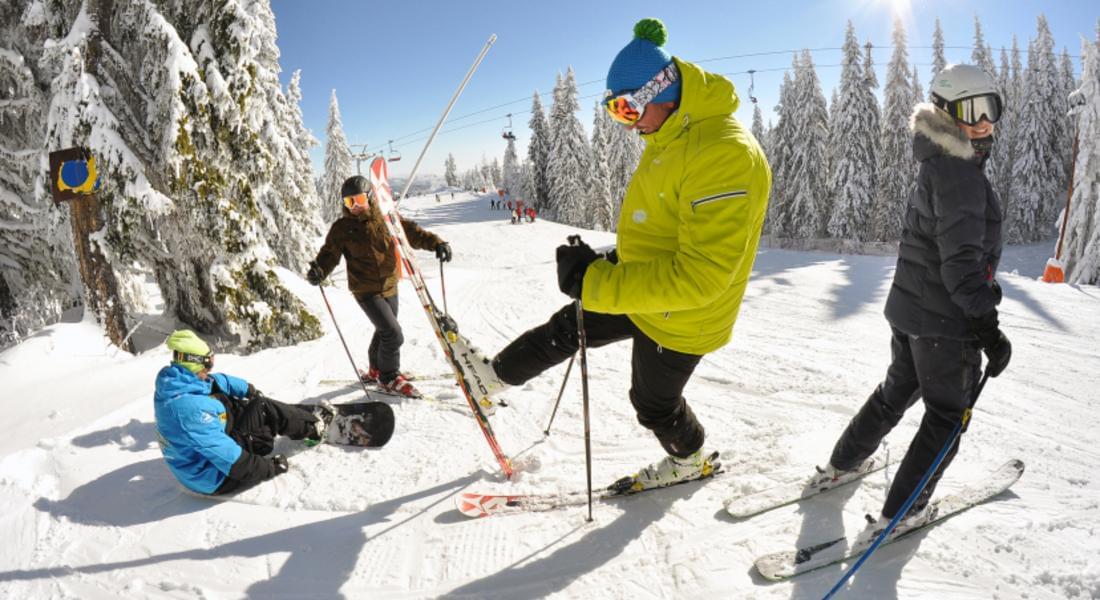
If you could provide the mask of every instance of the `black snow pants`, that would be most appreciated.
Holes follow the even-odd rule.
[[[229,397],[219,393],[214,395],[226,408],[226,433],[242,447],[242,454],[231,470],[229,475],[214,493],[218,495],[242,491],[272,477],[270,461],[264,458],[273,451],[275,436],[284,435],[299,441],[314,432],[316,419],[311,411],[264,397],[248,400]]]
[[[892,483],[882,511],[884,517],[893,518],[914,490],[950,437],[969,403],[980,375],[980,351],[975,342],[936,337],[913,337],[893,328],[892,359],[884,381],[877,387],[837,441],[830,462],[835,468],[844,470],[853,468],[875,451],[881,441],[900,420],[906,410],[922,396],[925,404],[925,414]],[[957,440],[910,511],[916,511],[926,505],[943,473],[958,450]]]
[[[612,315],[583,311],[587,346],[593,348],[628,339],[633,340],[631,388],[629,394],[640,424],[653,432],[668,454],[685,458],[703,446],[705,432],[682,395],[682,390],[702,357],[663,348],[643,333],[625,315]],[[571,303],[558,311],[544,324],[527,331],[497,354],[493,361],[494,370],[503,381],[512,385],[521,384],[573,355],[579,348],[575,307]]]
[[[400,371],[400,348],[404,341],[402,330],[397,318],[399,305],[398,295],[387,297],[377,295],[366,295],[355,298],[375,328],[368,350],[369,366],[378,370],[381,374],[382,381],[387,382],[392,381]]]

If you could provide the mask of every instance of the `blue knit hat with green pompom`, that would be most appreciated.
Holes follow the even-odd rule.
[[[608,72],[606,86],[615,95],[635,91],[643,86],[672,61],[671,55],[662,48],[668,36],[666,26],[657,18],[644,18],[634,25],[634,39],[623,48],[615,58]],[[655,97],[652,102],[678,101],[681,93],[681,82],[678,80]]]

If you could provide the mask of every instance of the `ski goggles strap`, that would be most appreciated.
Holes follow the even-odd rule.
[[[343,197],[344,205],[350,210],[352,207],[357,205],[364,208],[368,208],[371,195],[368,191],[357,194]]]
[[[208,370],[213,368],[214,364],[214,354],[202,355],[187,353],[179,351],[174,351],[173,356],[173,361],[200,364]]]
[[[675,62],[671,62],[642,87],[634,91],[616,95],[610,89],[605,92],[604,106],[613,120],[622,124],[631,125],[639,119],[645,108],[654,98],[677,81],[680,75]]]
[[[1001,117],[1003,110],[1002,100],[998,94],[985,94],[952,101],[948,101],[938,96],[933,96],[934,104],[952,116],[955,120],[968,125],[977,125],[983,118],[990,123],[996,123]]]

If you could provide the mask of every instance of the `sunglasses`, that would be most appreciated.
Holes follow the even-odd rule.
[[[679,73],[676,64],[672,62],[658,73],[648,82],[637,90],[616,95],[610,90],[606,90],[603,105],[613,120],[623,125],[632,125],[640,119],[645,107],[658,95],[679,79]]]
[[[175,351],[172,359],[176,362],[184,362],[201,364],[205,369],[210,370],[214,367],[214,352],[207,355],[199,355]]]
[[[983,119],[992,124],[999,120],[1003,112],[1002,100],[998,94],[985,94],[953,101],[948,101],[938,96],[933,97],[934,104],[945,111],[956,120],[970,126],[976,125]]]
[[[369,205],[370,194],[364,192],[357,194],[343,197],[344,204],[349,210],[353,208],[353,206],[359,206],[366,209]]]

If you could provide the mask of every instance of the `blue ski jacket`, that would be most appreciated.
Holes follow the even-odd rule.
[[[227,416],[224,404],[209,395],[216,390],[235,397],[246,397],[250,385],[245,380],[225,374],[211,374],[206,381],[181,366],[171,365],[161,369],[156,378],[154,405],[158,439],[167,465],[177,479],[187,488],[203,494],[211,494],[222,484],[233,465],[241,455],[242,449],[226,432]]]

